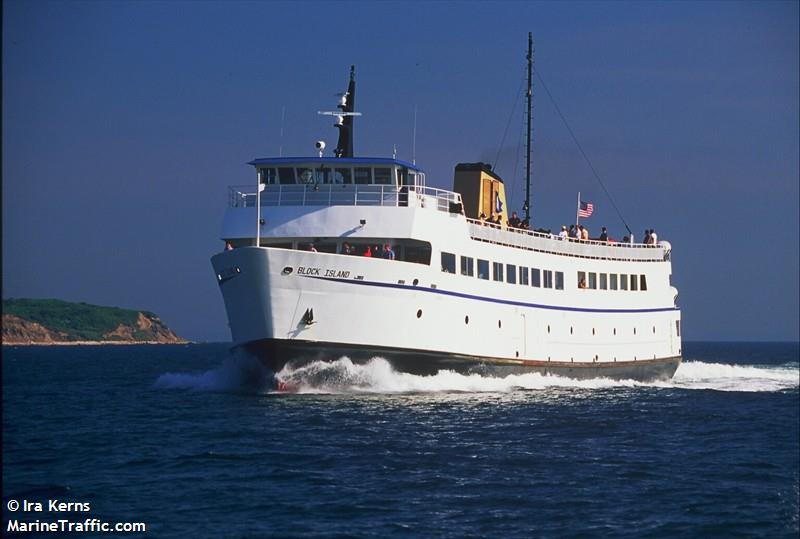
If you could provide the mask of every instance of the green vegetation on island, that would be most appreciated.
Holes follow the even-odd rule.
[[[69,302],[56,299],[3,299],[2,306],[4,327],[3,332],[3,342],[25,341],[30,342],[110,341],[179,342],[184,342],[163,324],[153,312]]]

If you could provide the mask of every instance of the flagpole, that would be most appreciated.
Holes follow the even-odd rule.
[[[579,220],[580,200],[580,192],[578,192],[577,198],[576,217],[576,228],[577,228],[579,224]]]

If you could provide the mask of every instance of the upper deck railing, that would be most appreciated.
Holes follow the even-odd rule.
[[[667,242],[663,242],[658,245],[599,241],[600,240],[579,240],[570,238],[564,239],[556,235],[509,227],[505,227],[485,221],[467,218],[470,236],[476,240],[503,245],[551,253],[588,258],[620,260],[655,261],[669,260],[671,248]]]
[[[452,204],[461,204],[461,194],[431,187],[364,184],[312,184],[306,185],[274,184],[266,186],[260,197],[262,206],[328,206],[341,205],[364,206],[408,206],[430,208],[450,213]],[[256,207],[257,195],[254,184],[228,186],[228,206],[232,208]]]

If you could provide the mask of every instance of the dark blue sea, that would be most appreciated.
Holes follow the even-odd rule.
[[[638,537],[734,537],[797,538],[799,531],[800,464],[798,343],[684,343],[685,360],[672,382],[647,384],[601,380],[577,381],[531,374],[498,379],[442,372],[429,378],[396,373],[380,358],[365,366],[355,366],[346,359],[282,374],[298,388],[293,393],[271,391],[265,371],[251,358],[229,354],[227,345],[56,347],[3,347],[3,536],[55,537],[65,534],[9,532],[10,523],[98,520],[107,523],[146,523],[147,532],[109,534],[120,537],[197,538],[322,537]],[[48,501],[88,503],[89,511],[52,512]],[[28,510],[9,508],[27,501]],[[29,509],[38,500],[43,511]]]

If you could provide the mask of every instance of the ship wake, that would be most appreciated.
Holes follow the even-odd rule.
[[[300,393],[402,393],[447,392],[509,392],[517,390],[541,390],[551,388],[567,388],[598,389],[620,387],[650,387],[752,392],[788,390],[800,386],[800,371],[797,366],[783,366],[779,367],[732,365],[694,361],[684,362],[670,381],[645,383],[632,380],[613,380],[605,378],[578,380],[560,376],[531,373],[494,377],[476,374],[462,374],[451,371],[439,371],[436,375],[422,376],[395,371],[387,360],[377,357],[364,364],[354,364],[347,356],[333,362],[313,362],[298,368],[287,366],[275,376],[281,387]]]
[[[274,375],[255,358],[244,354],[235,354],[228,357],[216,368],[198,373],[164,373],[156,380],[155,387],[162,389],[180,389],[216,392],[328,394],[380,394],[457,392],[472,393],[499,392],[504,393],[522,390],[540,390],[564,388],[594,389],[643,387],[746,392],[770,392],[797,389],[800,384],[800,370],[797,365],[768,366],[762,365],[737,365],[696,361],[684,361],[680,366],[672,380],[648,383],[631,380],[614,380],[603,378],[578,380],[560,376],[531,373],[495,377],[478,374],[464,374],[443,370],[434,375],[423,376],[396,371],[386,359],[376,357],[363,364],[355,364],[346,356],[332,362],[315,361],[299,367],[289,365]]]

